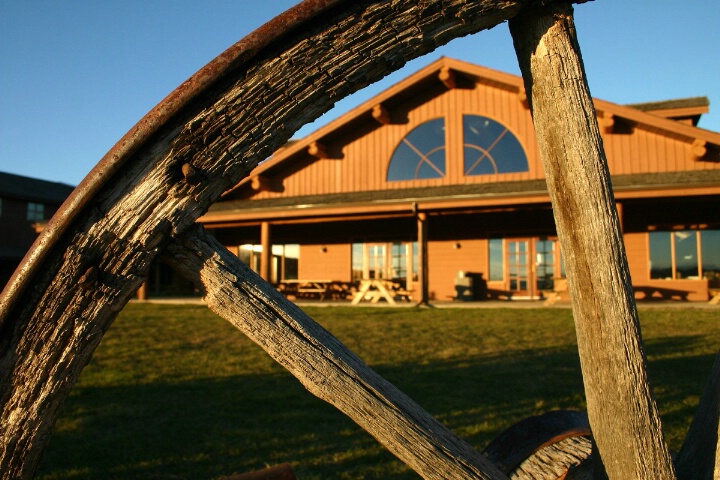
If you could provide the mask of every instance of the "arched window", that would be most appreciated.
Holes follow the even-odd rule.
[[[529,170],[527,158],[524,150],[517,138],[509,129],[496,121],[479,115],[463,115],[464,139],[464,171],[466,176],[524,172]]]
[[[445,125],[444,117],[425,122],[414,129],[406,135],[395,150],[390,162],[387,175],[387,181],[444,178],[446,170]]]

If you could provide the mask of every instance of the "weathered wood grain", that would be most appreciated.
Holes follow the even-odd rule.
[[[271,357],[294,375],[308,391],[339,409],[357,423],[406,464],[427,479],[507,479],[488,459],[441,424],[395,387],[377,374],[338,340],[291,302],[198,226],[187,231],[169,245],[162,259],[201,289],[204,298],[210,309],[230,322],[266,351]]]
[[[592,441],[585,437],[569,437],[556,443],[547,446],[536,452],[517,467],[508,477],[512,480],[555,480],[564,479],[570,469],[577,467],[589,459],[592,452]]]
[[[657,409],[648,381],[640,329],[607,163],[574,29],[571,5],[556,4],[544,12],[528,13],[511,20],[510,27],[529,98],[559,237],[562,246],[575,320],[590,425],[609,478],[613,480],[643,479],[655,480],[676,478],[663,434]]]

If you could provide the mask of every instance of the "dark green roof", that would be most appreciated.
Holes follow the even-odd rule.
[[[11,198],[21,200],[34,201],[59,205],[67,198],[74,189],[74,187],[70,185],[33,178],[2,172],[0,172],[0,197],[5,198]]]
[[[285,197],[271,199],[219,201],[210,208],[209,214],[225,212],[288,208],[303,208],[335,205],[374,204],[437,200],[444,199],[453,199],[525,195],[548,193],[545,180],[520,181],[419,188],[378,190],[347,193]],[[617,175],[612,177],[613,187],[616,191],[634,189],[686,187],[693,186],[716,185],[720,182],[720,170],[691,171],[647,174]]]
[[[694,97],[651,102],[628,104],[627,106],[646,112],[658,110],[675,109],[701,106],[705,107],[709,106],[709,99],[705,96],[701,96],[699,97]]]

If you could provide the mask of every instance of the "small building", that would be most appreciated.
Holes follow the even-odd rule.
[[[414,292],[413,299],[435,300],[505,298],[540,298],[563,288],[565,271],[527,99],[521,77],[443,57],[313,133],[279,150],[216,203],[200,221],[225,245],[269,281],[277,283],[295,279],[323,279],[350,283],[373,278],[389,279]],[[638,299],[660,298],[707,301],[712,290],[720,288],[720,134],[697,127],[699,117],[709,109],[708,99],[704,97],[635,105],[621,105],[597,99],[595,103],[622,226],[632,280]]]
[[[0,172],[0,288],[4,287],[7,282],[38,235],[48,221],[73,190],[73,186],[8,173]]]

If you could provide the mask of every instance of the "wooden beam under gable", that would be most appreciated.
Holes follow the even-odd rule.
[[[381,124],[383,125],[387,125],[391,123],[390,112],[381,104],[376,104],[373,108],[371,113],[373,118]]]
[[[602,128],[603,133],[609,134],[614,132],[615,127],[616,123],[616,119],[615,115],[605,111],[600,115],[599,122]]]
[[[518,91],[518,98],[520,102],[525,109],[529,109],[530,107],[528,97],[527,98],[527,93],[524,87],[525,86],[521,86]]]
[[[701,139],[695,139],[692,144],[691,149],[691,157],[694,161],[698,161],[705,157],[708,152],[708,147],[706,141]]]
[[[256,175],[251,178],[251,187],[253,191],[259,192],[263,191],[280,192],[284,190],[281,180],[262,175]]]
[[[443,66],[440,70],[438,77],[441,82],[449,89],[453,89],[457,87],[457,81],[456,76],[454,72],[451,68],[447,66]]]
[[[316,141],[311,143],[308,147],[308,152],[310,155],[319,159],[325,159],[329,158],[327,147],[321,142]]]

